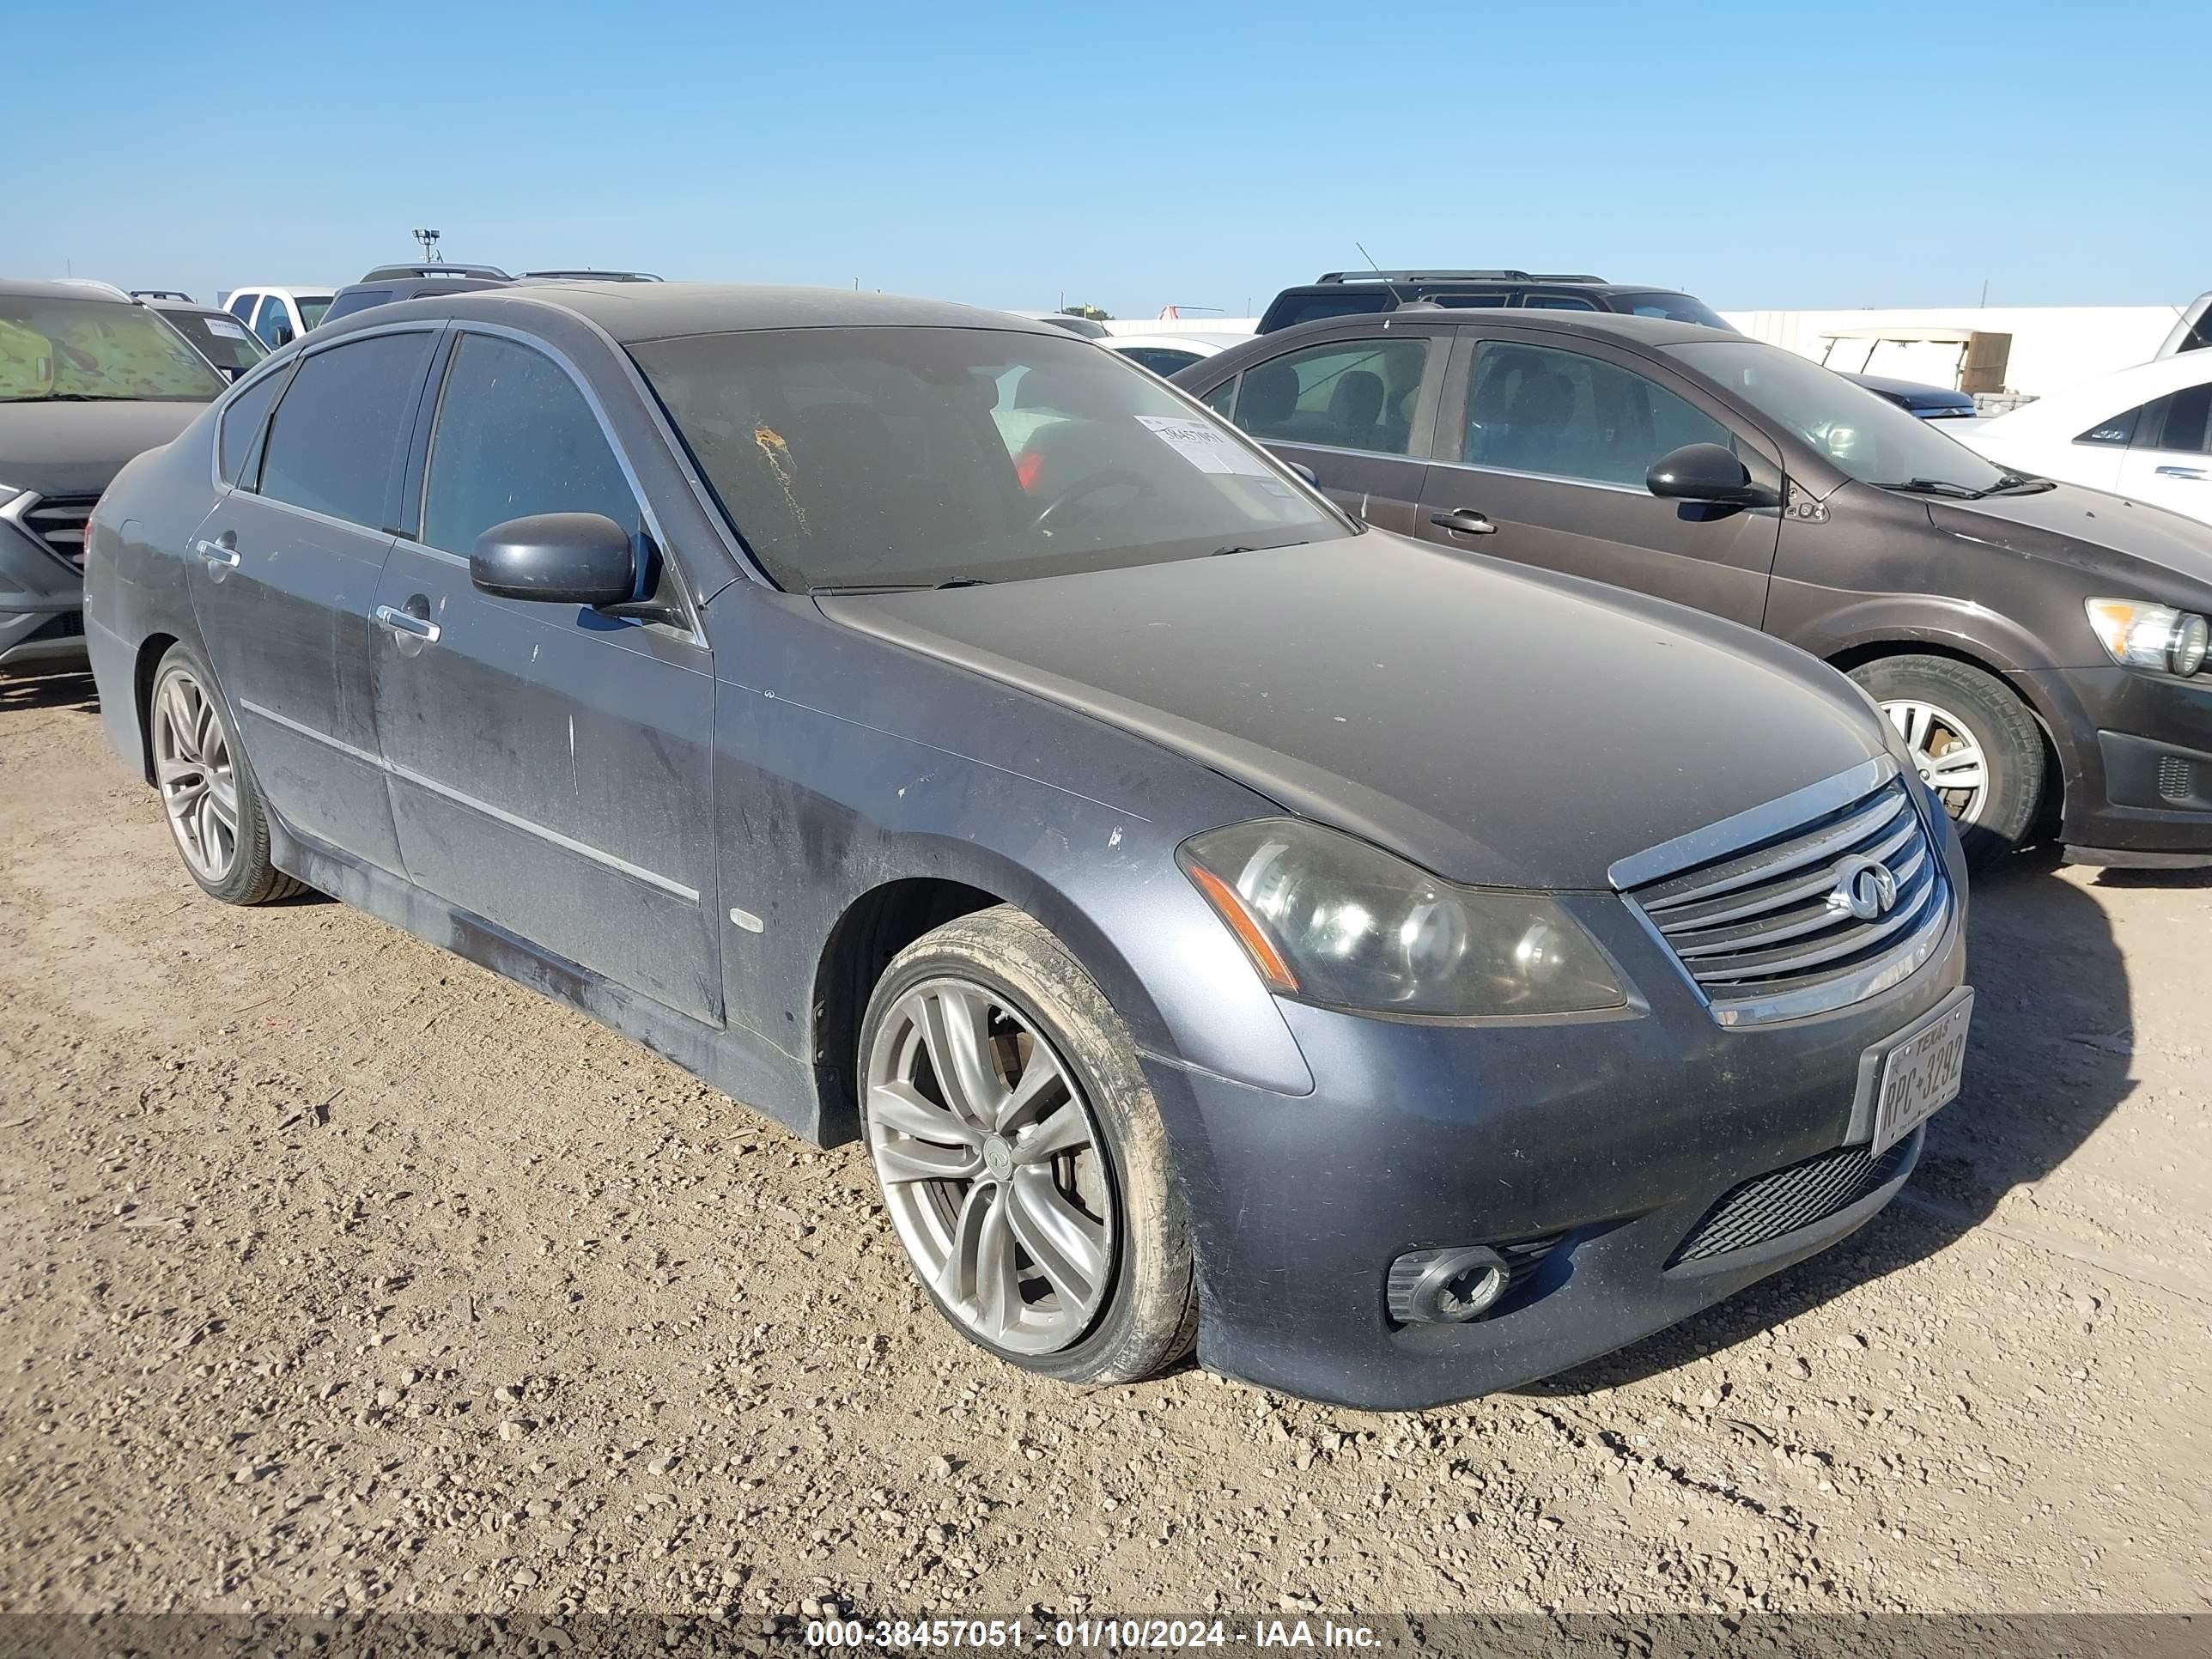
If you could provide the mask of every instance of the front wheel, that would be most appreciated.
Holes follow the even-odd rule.
[[[1196,1328],[1191,1224],[1170,1167],[1165,1131],[1127,1033],[1099,989],[1053,935],[1024,913],[1003,906],[959,918],[927,934],[894,958],[872,997],[860,1040],[864,1133],[891,1222],[919,1280],[945,1317],[976,1345],[1021,1368],[1066,1381],[1091,1384],[1137,1381],[1187,1353]]]
[[[1851,678],[1873,697],[1903,739],[1923,781],[1933,789],[1957,825],[1970,868],[1984,869],[2018,848],[2035,820],[2045,787],[2045,765],[2042,733],[2025,705],[1996,678],[1977,667],[1947,658],[1911,655],[1880,659],[1851,670]]]

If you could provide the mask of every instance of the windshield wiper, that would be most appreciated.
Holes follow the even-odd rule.
[[[1903,481],[1881,483],[1879,487],[1905,492],[1935,495],[1953,498],[1968,500],[1978,499],[1984,492],[1948,480],[1921,477],[1915,477]]]
[[[106,395],[81,392],[49,392],[21,397],[7,398],[0,401],[19,404],[32,403],[114,401],[124,400]]]
[[[814,585],[807,590],[810,594],[841,596],[890,593],[920,591],[934,591],[989,585],[990,579],[964,577],[934,582],[902,582]]]
[[[1984,495],[2005,494],[2038,493],[2055,488],[2055,482],[2050,478],[2030,475],[2006,473],[1996,483],[1980,493]]]

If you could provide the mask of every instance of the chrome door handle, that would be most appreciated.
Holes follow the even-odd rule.
[[[228,547],[211,540],[202,538],[195,541],[193,550],[210,563],[235,568],[240,563],[240,555],[234,548]]]
[[[2157,476],[2203,482],[2208,477],[2205,468],[2175,465],[2160,465],[2155,468]]]
[[[441,633],[439,626],[427,618],[387,605],[377,605],[372,614],[375,621],[392,631],[430,642],[435,642]]]
[[[1459,534],[1474,535],[1486,535],[1497,532],[1498,526],[1486,515],[1472,509],[1433,512],[1429,518],[1431,524]]]

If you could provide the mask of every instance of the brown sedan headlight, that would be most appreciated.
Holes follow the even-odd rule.
[[[2187,677],[2196,675],[2204,665],[2212,629],[2203,616],[2161,605],[2113,599],[2090,599],[2084,603],[2089,622],[2105,651],[2117,664]]]

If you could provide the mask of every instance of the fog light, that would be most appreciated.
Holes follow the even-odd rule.
[[[1499,1252],[1486,1245],[1432,1249],[1409,1252],[1392,1262],[1388,1279],[1388,1300],[1391,1316],[1401,1323],[1467,1322],[1480,1317],[1506,1292],[1511,1279],[1510,1265]]]

